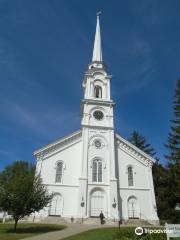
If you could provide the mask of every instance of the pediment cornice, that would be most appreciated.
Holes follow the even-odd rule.
[[[35,151],[33,155],[37,158],[37,160],[43,159],[52,154],[58,150],[66,146],[67,146],[72,143],[76,142],[76,140],[80,139],[82,134],[82,131],[80,130],[78,131],[73,133],[52,143],[47,145],[42,148]]]
[[[135,158],[142,163],[147,166],[152,167],[152,166],[156,161],[156,160],[147,154],[145,153],[141,150],[117,134],[115,134],[116,142],[117,146],[121,149],[126,152],[130,155]]]

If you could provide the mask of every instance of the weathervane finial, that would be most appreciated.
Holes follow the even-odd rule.
[[[102,13],[103,12],[99,11],[95,14],[98,16],[102,14]]]

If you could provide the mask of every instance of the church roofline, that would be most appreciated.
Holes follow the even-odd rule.
[[[40,155],[44,152],[48,151],[49,149],[54,147],[62,143],[71,139],[72,138],[82,134],[82,130],[77,130],[79,131],[76,131],[70,134],[55,141],[49,144],[48,144],[41,148],[34,151],[33,155],[36,156],[40,154]]]
[[[145,160],[149,160],[152,166],[156,161],[156,160],[149,155],[144,152],[128,141],[120,136],[119,134],[115,133],[115,136],[117,139],[118,140],[125,145],[126,149],[126,150],[130,150],[126,148],[128,147],[131,148],[132,151],[131,151],[133,155],[138,155],[138,157],[143,158],[144,162]]]

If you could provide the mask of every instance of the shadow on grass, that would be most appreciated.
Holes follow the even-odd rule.
[[[25,226],[24,226],[20,224],[19,224],[16,230],[16,233],[13,228],[13,227],[10,228],[5,231],[6,233],[10,233],[25,234],[39,234],[55,231],[61,230],[67,227],[60,225],[55,225],[49,226],[51,225],[45,225],[37,224],[34,226],[28,226],[28,224]]]

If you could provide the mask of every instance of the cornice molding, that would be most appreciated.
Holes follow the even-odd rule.
[[[36,160],[41,160],[45,158],[46,156],[67,145],[70,143],[72,143],[76,140],[80,138],[82,136],[82,132],[80,129],[79,131],[72,133],[72,134],[58,140],[40,149],[35,151],[33,155],[38,159]]]
[[[133,190],[137,191],[135,190],[145,191],[149,191],[152,189],[148,188],[137,188],[133,187],[135,188],[131,187],[133,188],[127,187],[119,187],[120,190],[124,190],[135,191]]]
[[[49,184],[47,183],[42,185],[49,187],[47,186],[60,187],[73,187],[77,188],[80,186],[78,185],[64,184]]]
[[[154,159],[150,156],[145,153],[129,142],[121,137],[117,134],[115,134],[116,139],[116,143],[118,147],[130,155],[135,158],[142,163],[147,166],[152,167],[152,165],[157,161]]]
[[[99,99],[97,99],[91,98],[93,99],[89,98],[85,98],[87,99],[84,99],[80,102],[83,104],[87,104],[92,105],[97,104],[95,105],[110,106],[115,106],[115,102],[111,101],[113,100],[101,99],[103,100]]]
[[[98,126],[100,125],[96,126],[87,124],[81,124],[82,127],[85,127],[90,129],[103,130],[114,130],[114,127],[112,127],[106,126],[108,127],[104,126]]]

